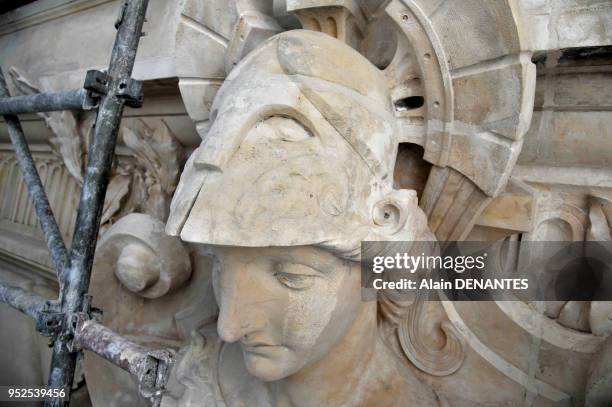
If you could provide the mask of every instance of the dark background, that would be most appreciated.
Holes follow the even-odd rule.
[[[36,0],[0,0],[0,14],[1,14],[14,9],[30,3],[32,3]]]

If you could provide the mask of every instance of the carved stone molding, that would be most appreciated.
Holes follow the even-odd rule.
[[[112,1],[113,0],[75,0],[69,1],[48,0],[44,1],[39,1],[5,14],[0,17],[0,35],[4,35],[19,30],[60,18],[67,15],[89,8]]]
[[[85,117],[77,117],[76,113],[71,111],[62,111],[58,112],[42,112],[38,114],[45,122],[47,126],[55,136],[47,141],[53,149],[63,160],[66,167],[71,175],[81,184],[83,180],[84,168],[84,162],[83,158],[91,132],[94,116],[90,113],[86,113]],[[36,85],[29,79],[16,67],[10,67],[8,70],[8,77],[15,90],[12,95],[29,95],[52,90]]]
[[[44,186],[51,191],[50,200],[51,206],[56,213],[58,224],[65,237],[71,234],[70,228],[75,216],[74,211],[75,199],[78,195],[78,185],[68,174],[68,170],[60,159],[49,151],[34,152],[35,162]],[[11,149],[0,151],[0,176],[2,180],[0,184],[0,218],[15,223],[36,228],[38,227],[38,222],[25,185],[22,179],[16,157]]]
[[[108,187],[101,220],[102,224],[100,233],[103,234],[107,227],[125,215],[134,212],[146,213],[160,220],[165,220],[168,214],[170,200],[176,186],[183,160],[183,148],[162,118],[149,118],[125,121],[120,130],[119,153],[115,162]],[[65,241],[70,242],[72,236],[86,160],[89,141],[96,116],[90,112],[63,111],[39,113],[51,133],[51,137],[32,146],[35,161]],[[16,236],[28,239],[42,240],[38,223],[26,189],[21,178],[12,147],[0,152],[0,220],[17,232]],[[50,90],[39,86],[15,67],[9,67],[8,76],[14,94],[30,94]],[[37,251],[19,253],[19,244],[0,244],[0,249],[41,264],[46,267],[50,266],[47,254],[39,255]]]
[[[355,48],[357,48],[364,37],[364,33],[366,29],[366,17],[357,1],[353,0],[328,1],[324,0],[319,1],[303,0],[288,0],[286,7],[287,12],[294,14],[298,17],[304,29],[323,32],[346,43]]]
[[[188,252],[178,239],[165,235],[163,222],[151,216],[137,213],[133,213],[123,217],[107,231],[98,244],[96,265],[96,273],[114,273],[123,286],[132,292],[144,298],[154,299],[164,296],[181,287],[189,278],[191,274],[191,267]]]

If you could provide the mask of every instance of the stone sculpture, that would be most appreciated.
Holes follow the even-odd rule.
[[[326,385],[338,381],[308,380],[303,371],[333,359],[337,346],[348,350],[368,341],[347,343],[352,327],[332,322],[339,332],[317,331],[313,311],[318,305],[321,319],[328,304],[320,298],[347,298],[343,312],[358,324],[363,314],[344,291],[323,291],[312,271],[312,258],[351,262],[357,259],[360,240],[427,240],[440,239],[500,239],[531,228],[535,200],[532,187],[510,177],[533,113],[535,71],[525,33],[518,28],[520,10],[504,2],[493,3],[474,1],[464,8],[460,3],[407,1],[369,2],[288,1],[275,3],[274,16],[282,9],[298,17],[301,27],[316,32],[290,31],[263,42],[296,22],[269,19],[267,8],[246,2],[205,10],[187,1],[177,35],[180,87],[189,114],[204,140],[185,166],[165,230],[188,244],[194,263],[202,265],[205,258],[218,258],[213,271],[220,310],[215,324],[216,308],[188,293],[182,303],[173,295],[161,299],[171,305],[160,319],[175,321],[177,328],[162,330],[191,344],[182,347],[165,405],[317,405],[372,405],[377,390],[353,375],[347,376],[346,388],[325,394]],[[533,330],[534,311],[503,303],[494,306],[415,300],[406,304],[381,295],[376,305],[365,303],[376,330],[390,357],[387,361],[413,390],[387,395],[373,404],[421,405],[427,403],[462,406],[527,402],[536,405],[571,402],[572,394],[584,395],[584,384],[569,385],[552,366],[541,373],[534,370],[533,360],[539,358],[541,334]],[[318,301],[304,302],[302,320],[287,317],[296,313],[271,292],[270,285],[303,295],[321,288]],[[570,332],[569,342],[582,344],[570,363],[581,378],[588,363],[582,355],[596,351],[601,338],[574,338]],[[307,338],[284,337],[274,328],[284,315],[288,332],[313,334],[316,354],[303,356]],[[561,349],[543,353],[543,366],[559,364],[575,346],[563,343]],[[544,322],[544,341],[555,344],[565,341],[569,334]],[[500,328],[486,322],[512,319],[520,328],[504,325],[503,334],[517,343],[500,340]],[[279,342],[298,350],[284,353],[275,347],[256,350],[257,337],[264,345]],[[603,372],[595,374],[589,393],[601,393]],[[302,271],[283,271],[280,252]],[[519,202],[521,212],[504,222],[508,208]],[[263,276],[266,267],[275,278],[264,282],[248,275]],[[330,397],[323,401],[310,396],[314,388]],[[201,281],[188,284],[191,291],[211,282]],[[208,275],[210,271],[195,267],[193,276]],[[194,58],[193,52],[216,56],[212,59]],[[422,150],[406,149],[406,143],[422,145]],[[366,362],[352,359],[356,371]],[[458,46],[461,35],[473,39]],[[383,380],[401,388],[402,381]],[[374,322],[372,307],[379,312]],[[271,322],[262,329],[261,320]]]
[[[610,181],[610,52],[610,4],[604,1],[583,3],[566,0],[172,0],[152,2],[135,72],[145,83],[146,103],[140,113],[129,112],[122,124],[117,160],[104,209],[104,222],[90,289],[93,305],[104,310],[104,323],[133,340],[180,352],[165,405],[368,404],[377,391],[366,371],[402,376],[380,401],[404,405],[421,396],[433,405],[447,403],[455,407],[527,405],[610,405],[611,303],[576,301],[536,304],[521,302],[464,303],[415,299],[404,302],[386,296],[357,305],[354,268],[361,239],[485,240],[490,241],[611,240],[612,188]],[[15,15],[0,15],[0,58],[13,94],[81,86],[85,70],[104,62],[114,34],[110,29],[117,15],[113,2],[60,0],[52,3],[34,2]],[[34,117],[26,129],[63,233],[69,237],[92,116],[64,113]],[[36,246],[36,220],[18,178],[13,152],[3,145],[0,151],[0,272],[48,264],[45,252]],[[87,353],[83,365],[92,404],[114,407],[143,405],[128,374]],[[316,382],[317,394],[302,386],[283,391],[311,366],[346,367],[336,359],[378,337],[369,366],[367,358],[351,358],[353,369]],[[296,334],[278,340],[296,350],[251,352],[248,330],[257,328],[263,314],[270,323],[264,339],[279,339],[279,320]],[[19,335],[2,333],[0,343],[13,335],[13,347],[31,359],[37,381],[41,364]],[[311,291],[320,293],[298,313],[282,301],[286,293],[305,299]],[[298,265],[275,261],[270,280],[261,281],[265,260],[280,257]],[[340,379],[345,386],[323,402],[315,396]],[[185,157],[194,147],[170,211],[170,203]],[[332,332],[319,327],[330,309]],[[335,271],[320,277],[315,269],[326,265]],[[527,253],[518,252],[517,261],[530,261]],[[211,287],[215,275],[219,307]],[[4,377],[20,376],[9,366]],[[382,360],[389,370],[374,369]],[[297,400],[283,397],[301,392]],[[46,63],[31,63],[34,56]]]
[[[431,389],[419,381],[407,364],[384,339],[377,302],[362,302],[359,262],[361,240],[435,240],[413,191],[393,189],[392,174],[398,147],[397,131],[390,100],[381,72],[351,47],[324,34],[296,29],[273,37],[235,67],[216,97],[212,114],[215,118],[208,136],[187,163],[172,204],[166,231],[193,245],[207,245],[219,263],[213,272],[213,283],[220,310],[217,328],[222,344],[212,334],[191,344],[176,369],[176,377],[186,390],[176,400],[176,406],[211,405],[202,400],[216,400],[219,405],[292,405],[365,406],[444,405]]]

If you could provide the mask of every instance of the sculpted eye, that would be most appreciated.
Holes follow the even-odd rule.
[[[280,283],[288,287],[295,290],[304,290],[309,288],[313,285],[315,276],[300,275],[296,275],[284,273],[276,272],[275,276]]]
[[[265,131],[267,139],[268,138],[285,142],[299,142],[307,140],[313,137],[312,133],[303,124],[292,118],[281,116],[273,116],[263,121],[260,126],[260,130]]]
[[[287,263],[277,263],[275,266],[275,270],[274,275],[279,282],[285,286],[294,290],[305,290],[311,287],[314,283],[315,278],[317,278],[315,270],[307,266],[301,264]]]

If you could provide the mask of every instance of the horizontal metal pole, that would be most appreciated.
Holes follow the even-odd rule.
[[[2,283],[0,283],[0,301],[5,303],[27,315],[37,320],[40,313],[45,307],[47,300],[42,297],[21,288]]]
[[[0,115],[32,113],[66,110],[83,110],[87,99],[87,90],[83,89],[43,93],[25,96],[0,97]]]
[[[59,283],[61,288],[64,280],[63,276],[68,264],[68,253],[39,175],[30,151],[24,134],[18,118],[14,115],[5,115],[4,118],[6,122],[10,138],[15,150],[16,157],[21,171],[22,176],[27,186],[29,194],[38,218],[58,277]],[[9,95],[4,78],[0,71],[0,97],[4,98]]]
[[[172,353],[167,350],[154,350],[148,349],[119,335],[110,329],[92,319],[88,319],[80,313],[75,332],[75,343],[82,348],[93,352],[132,374],[138,381],[140,394],[150,400],[154,406],[159,406],[164,388],[167,383],[174,358]]]

